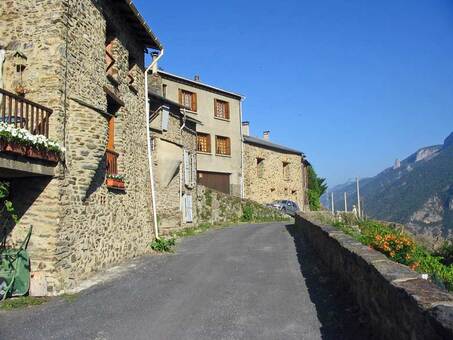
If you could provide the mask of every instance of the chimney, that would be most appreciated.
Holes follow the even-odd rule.
[[[199,75],[195,75],[194,77],[194,81],[199,82],[200,82],[200,76]]]
[[[152,69],[152,73],[155,74],[158,72],[158,64],[157,62],[153,65]],[[159,54],[159,53],[155,51],[151,53],[152,57],[152,61],[155,61],[157,58]]]
[[[250,125],[249,121],[243,121],[242,124],[242,135],[245,136],[249,136],[250,134]]]
[[[270,135],[270,131],[268,130],[266,131],[264,131],[263,134],[263,139],[265,140],[269,140]]]

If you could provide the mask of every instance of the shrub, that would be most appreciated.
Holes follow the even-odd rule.
[[[246,204],[243,208],[243,214],[241,220],[245,222],[249,222],[253,220],[254,212],[253,206],[250,204]]]
[[[176,239],[175,238],[171,238],[165,239],[166,238],[162,238],[158,239],[155,239],[150,245],[150,246],[154,251],[161,252],[172,252],[174,247],[176,243]]]

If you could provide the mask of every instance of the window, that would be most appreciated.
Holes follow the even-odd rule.
[[[230,138],[226,137],[218,136],[216,136],[216,154],[221,155],[229,155],[231,154],[230,145]]]
[[[257,158],[257,176],[258,178],[262,178],[264,175],[264,159],[262,158]]]
[[[185,90],[179,89],[179,103],[185,107],[187,109],[196,112],[197,110],[197,99],[196,94]]]
[[[107,118],[108,124],[107,136],[106,155],[106,159],[107,175],[114,175],[118,174],[118,162],[117,162],[119,154],[115,150],[115,115],[118,111],[120,107],[108,94],[107,97],[107,111],[111,116]]]
[[[290,167],[290,163],[286,162],[283,162],[283,177],[285,180],[289,180],[290,176],[290,171],[289,173]]]
[[[211,153],[211,138],[209,134],[199,133],[198,132],[197,141],[197,150],[201,152],[210,153]]]
[[[214,102],[214,109],[215,117],[228,120],[230,119],[229,104],[230,103],[221,100],[215,99]]]

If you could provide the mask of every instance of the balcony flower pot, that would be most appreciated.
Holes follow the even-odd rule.
[[[26,156],[28,157],[36,159],[46,159],[46,152],[35,148],[34,147],[30,147],[27,149]]]
[[[6,142],[0,138],[0,152],[4,151],[5,147],[6,147]]]
[[[111,178],[107,178],[106,181],[107,187],[116,189],[123,190],[125,189],[125,185],[124,180],[120,179]]]
[[[23,145],[18,144],[9,142],[7,142],[5,147],[5,151],[9,153],[25,156],[27,152],[27,147]]]
[[[47,160],[51,162],[56,163],[58,162],[60,158],[58,154],[56,152],[52,151],[48,151],[45,156]]]

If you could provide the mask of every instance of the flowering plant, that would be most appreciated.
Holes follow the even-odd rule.
[[[5,140],[5,141],[27,146],[31,146],[41,150],[49,151],[58,153],[60,155],[64,153],[65,149],[55,142],[42,135],[34,135],[29,131],[25,129],[21,128],[17,128],[10,124],[0,122],[0,140]]]
[[[124,175],[116,174],[107,174],[107,178],[109,179],[113,179],[117,180],[124,181],[125,177]]]

